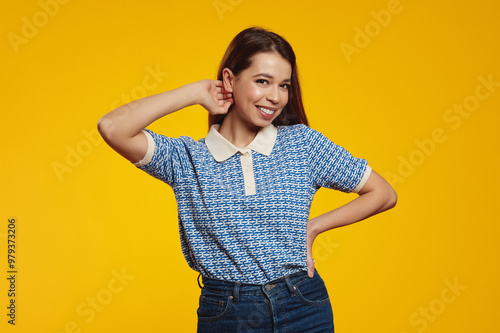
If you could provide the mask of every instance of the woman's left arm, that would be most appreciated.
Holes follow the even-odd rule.
[[[362,220],[392,208],[396,205],[397,199],[396,193],[389,183],[379,174],[372,170],[371,174],[362,189],[358,192],[359,196],[348,203],[331,211],[316,217],[308,221],[307,230],[307,262],[309,277],[312,277],[314,273],[314,264],[312,256],[312,246],[315,239],[318,235],[328,230],[348,225]]]

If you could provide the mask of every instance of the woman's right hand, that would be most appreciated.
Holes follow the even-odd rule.
[[[201,99],[199,104],[205,108],[210,114],[214,115],[221,114],[225,114],[228,112],[229,108],[234,102],[234,100],[231,93],[225,90],[222,81],[214,80],[202,80],[198,82],[202,87],[202,94]]]
[[[187,84],[178,88],[142,98],[119,107],[103,116],[98,123],[98,128],[105,141],[117,152],[132,162],[136,162],[142,159],[146,154],[148,147],[147,139],[142,130],[150,124],[160,118],[191,105],[200,104],[213,115],[227,113],[233,101],[232,94],[224,89],[222,81],[203,80],[193,83]]]

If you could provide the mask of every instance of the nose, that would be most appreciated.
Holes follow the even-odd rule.
[[[280,99],[279,92],[279,88],[276,86],[274,86],[270,88],[270,90],[267,95],[267,99],[273,103],[275,104],[279,103]]]

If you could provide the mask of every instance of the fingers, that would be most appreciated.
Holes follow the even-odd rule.
[[[217,81],[216,82],[216,90],[218,94],[224,93],[222,94],[231,94],[231,92],[228,92],[224,87],[222,83],[222,81]],[[219,85],[217,82],[221,83]]]
[[[224,99],[220,99],[216,102],[218,102],[218,105],[226,105],[227,103],[232,104],[234,103],[234,99],[230,96]]]
[[[232,93],[219,93],[218,92],[217,97],[219,100],[224,100],[232,98]]]
[[[207,104],[206,109],[212,114],[226,114],[231,106],[234,102],[233,94],[225,90],[222,81],[214,80],[212,83],[210,94],[211,96],[211,102]]]
[[[222,114],[226,114],[231,106],[234,102],[232,98],[228,98],[230,99],[222,100],[218,100],[217,102],[217,106],[213,108],[209,109],[209,113],[214,114],[212,115]]]
[[[224,113],[226,113],[231,105],[233,104],[233,100],[232,99],[228,99],[228,100],[223,101],[221,106],[222,106],[223,110],[224,108]]]
[[[314,240],[314,236],[311,236],[310,225],[308,221],[307,236],[307,261],[306,261],[308,273],[308,277],[311,278],[314,276],[314,261],[312,255],[312,248]]]
[[[313,258],[308,258],[307,260],[308,276],[310,278],[312,278],[314,275],[314,270],[315,270],[314,266],[314,262]]]

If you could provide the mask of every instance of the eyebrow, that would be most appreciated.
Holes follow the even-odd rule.
[[[272,79],[273,79],[275,78],[271,75],[266,73],[260,73],[253,76],[254,77],[258,77],[260,76]],[[284,80],[282,81],[284,82],[291,82],[291,79],[286,79]]]

